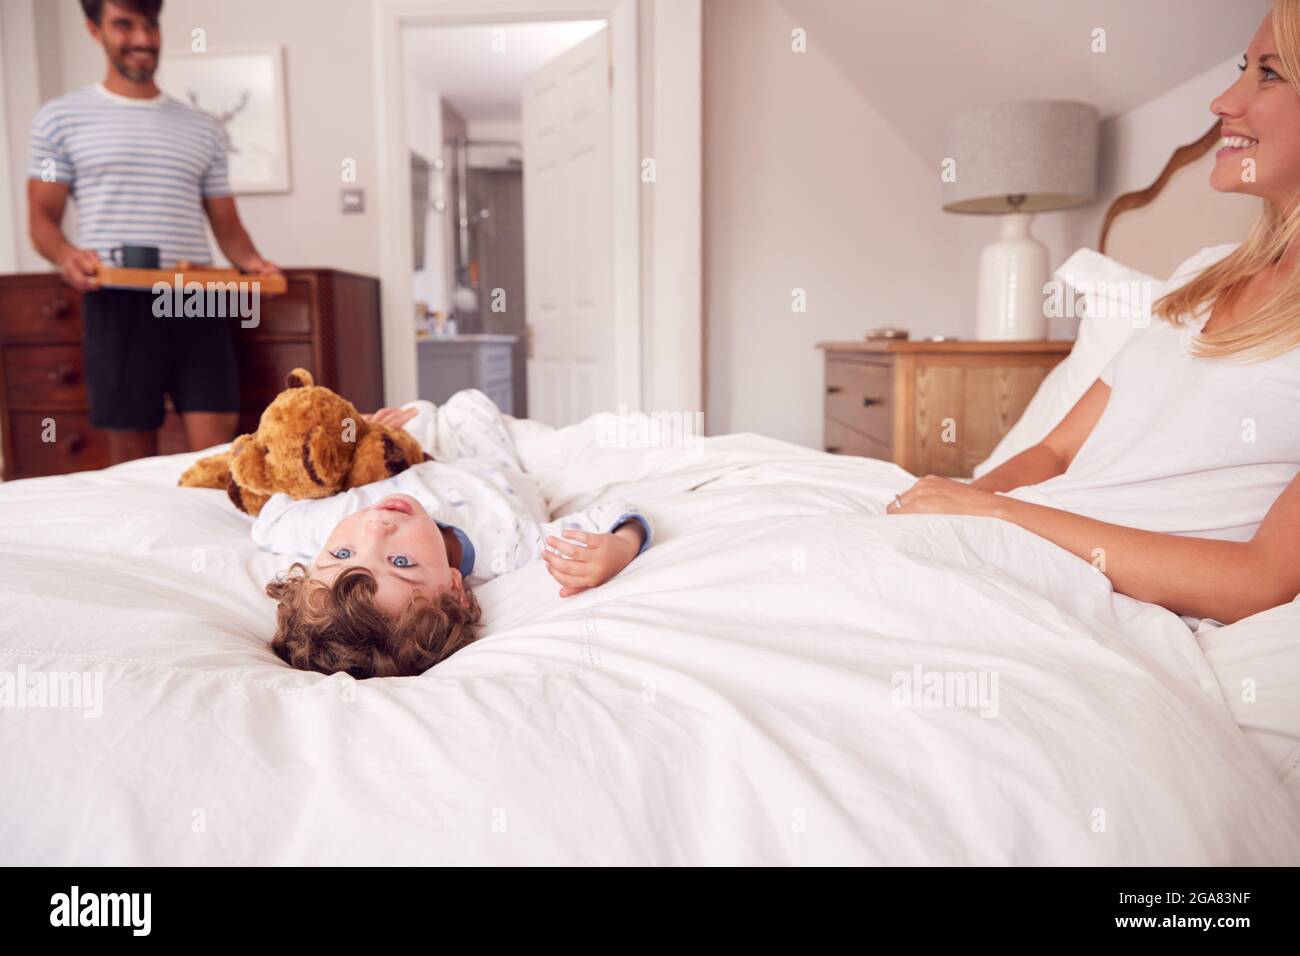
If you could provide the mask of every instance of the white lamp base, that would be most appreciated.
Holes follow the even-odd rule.
[[[1044,287],[1049,279],[1048,255],[1045,246],[1030,234],[1031,214],[1016,213],[1003,216],[999,238],[982,251],[980,264],[977,321],[977,338],[981,340],[1012,340],[1043,339],[1047,337],[1048,320],[1044,313]]]

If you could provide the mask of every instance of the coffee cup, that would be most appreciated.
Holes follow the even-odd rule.
[[[110,259],[113,265],[126,268],[153,269],[160,269],[160,249],[156,246],[124,244],[110,249]]]

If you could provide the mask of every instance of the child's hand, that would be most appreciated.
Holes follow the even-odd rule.
[[[550,573],[562,586],[560,596],[564,598],[602,584],[617,574],[635,558],[643,542],[643,533],[639,522],[628,522],[612,533],[591,533],[565,529],[562,539],[548,535],[547,543],[561,553],[562,557],[544,549],[541,555]]]
[[[395,429],[400,429],[418,414],[418,410],[413,408],[406,409],[389,407],[384,407],[372,413],[363,415],[363,419],[371,424],[382,425]]]

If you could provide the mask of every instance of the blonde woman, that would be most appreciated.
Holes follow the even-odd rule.
[[[1102,567],[1116,590],[1183,615],[1229,623],[1293,599],[1300,590],[1300,316],[1300,12],[1300,0],[1278,0],[1244,54],[1239,79],[1211,103],[1224,139],[1210,181],[1215,190],[1259,195],[1267,209],[1244,244],[1156,302],[1152,324],[1138,330],[1059,425],[1045,439],[969,485],[928,475],[895,499],[888,513],[991,515],[1013,522]]]

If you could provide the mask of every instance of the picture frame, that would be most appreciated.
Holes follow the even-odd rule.
[[[198,53],[163,53],[155,80],[166,94],[216,119],[226,136],[230,183],[233,194],[280,193],[291,191],[290,162],[287,131],[287,111],[282,48],[279,44],[216,49]]]

